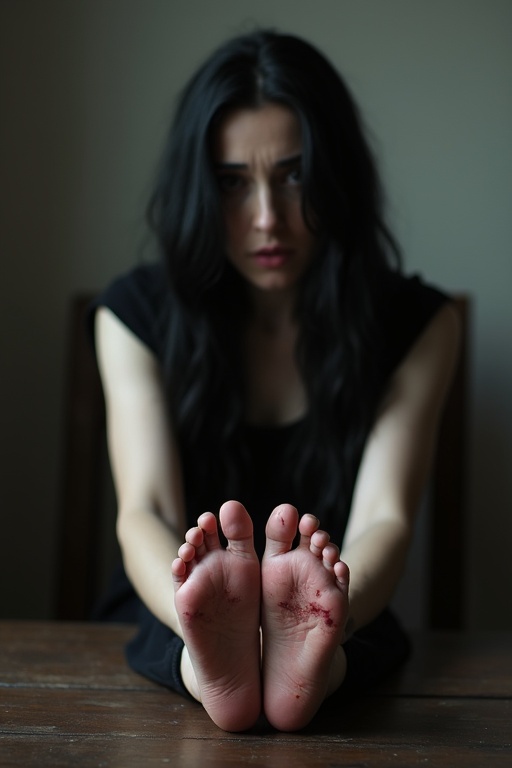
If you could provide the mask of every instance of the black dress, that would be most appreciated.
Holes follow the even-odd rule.
[[[102,620],[136,621],[140,631],[126,649],[128,661],[135,670],[161,684],[187,695],[179,671],[183,641],[149,612],[137,597],[121,567],[114,577],[110,591],[97,607],[94,618]],[[138,267],[114,281],[93,303],[89,316],[89,331],[93,339],[93,320],[95,308],[102,306],[109,308],[162,362],[165,354],[165,338],[168,314],[168,293],[163,268],[157,264]],[[418,277],[404,277],[397,274],[390,277],[386,292],[383,317],[382,392],[392,374],[436,313],[449,299],[444,293],[426,284]],[[262,556],[264,545],[264,529],[269,513],[276,505],[285,501],[294,504],[301,511],[300,499],[294,498],[294,491],[280,470],[280,459],[295,430],[301,428],[298,423],[279,427],[244,426],[243,436],[259,477],[266,477],[266,484],[254,484],[253,490],[239,500],[244,503],[253,518],[256,550]],[[405,660],[409,651],[408,639],[394,616],[387,609],[372,623],[356,632],[344,645],[347,661],[347,675],[342,688],[344,692],[366,689]],[[187,498],[188,525],[194,525],[200,512],[214,508],[212,504],[198,510]],[[341,544],[344,531],[340,528],[337,543]]]

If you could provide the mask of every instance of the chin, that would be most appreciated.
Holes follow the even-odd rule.
[[[257,295],[272,295],[285,297],[295,295],[297,285],[296,281],[273,281],[271,282],[251,281],[248,286],[250,291]]]

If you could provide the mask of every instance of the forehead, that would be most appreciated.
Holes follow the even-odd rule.
[[[293,111],[282,105],[271,103],[265,103],[261,107],[237,109],[228,112],[221,120],[215,131],[213,146],[214,158],[217,162],[248,163],[255,156],[261,155],[275,160],[300,153],[302,144],[299,120]]]

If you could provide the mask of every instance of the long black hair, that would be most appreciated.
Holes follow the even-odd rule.
[[[300,287],[297,309],[300,330],[297,357],[308,397],[308,413],[296,435],[288,463],[297,487],[297,498],[305,498],[306,509],[330,524],[346,516],[362,451],[381,393],[378,384],[379,294],[390,270],[400,268],[399,250],[383,219],[381,187],[372,154],[365,138],[358,110],[343,80],[321,53],[301,39],[265,30],[234,39],[217,50],[195,74],[180,97],[155,189],[148,208],[148,218],[161,246],[169,281],[168,343],[166,364],[171,410],[185,456],[194,456],[196,483],[220,483],[226,495],[236,496],[243,454],[241,438],[244,388],[241,341],[245,307],[243,282],[225,258],[223,220],[211,153],[213,132],[224,114],[234,108],[253,108],[269,101],[289,107],[299,119],[302,137],[302,209],[306,223],[316,234],[321,247]]]

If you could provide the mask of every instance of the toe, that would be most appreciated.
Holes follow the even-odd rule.
[[[299,531],[303,539],[307,539],[313,535],[319,528],[320,523],[318,519],[314,515],[307,513],[300,519],[299,527]]]
[[[228,501],[222,505],[219,515],[222,531],[228,542],[228,548],[232,553],[255,555],[253,536],[253,523],[248,513],[243,505],[236,501]]]
[[[297,531],[298,523],[298,513],[295,507],[287,504],[283,504],[275,508],[269,518],[266,527],[266,538],[265,556],[272,556],[288,552],[291,548]]]
[[[187,564],[179,557],[172,562],[171,570],[174,587],[175,591],[186,581],[187,577]]]
[[[196,554],[197,550],[192,544],[186,542],[181,545],[178,551],[178,558],[182,560],[185,564],[190,562],[196,558]]]
[[[204,538],[203,530],[199,527],[193,527],[186,532],[185,537],[185,541],[197,549],[203,544]]]
[[[350,574],[348,566],[343,561],[339,560],[334,566],[334,572],[336,576],[337,584],[338,588],[345,594],[347,595],[349,586]]]
[[[204,551],[209,551],[221,548],[221,543],[219,538],[218,525],[217,520],[214,514],[210,512],[205,512],[198,519],[198,525],[202,532],[204,540],[203,542],[204,546]]]
[[[339,562],[339,550],[337,546],[331,543],[327,543],[324,547],[322,551],[322,557],[324,566],[328,569],[332,570],[337,562]]]
[[[308,547],[315,556],[321,557],[324,549],[327,545],[329,543],[330,537],[328,533],[322,530],[318,530],[313,533],[311,537],[301,536],[301,545],[303,544]]]

